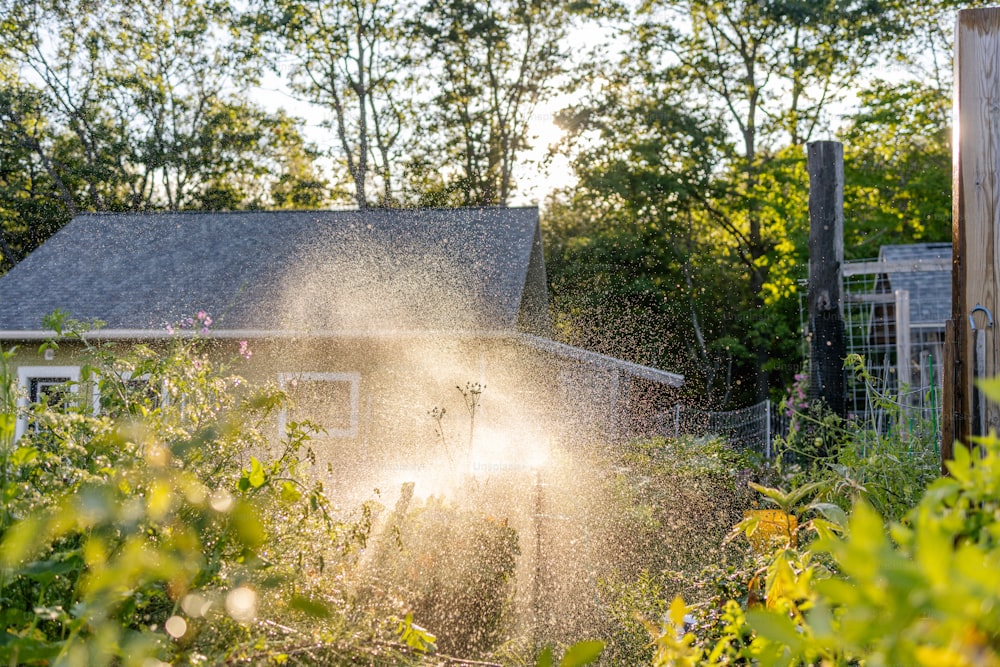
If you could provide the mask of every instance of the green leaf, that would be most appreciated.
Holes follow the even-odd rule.
[[[246,503],[238,503],[230,514],[230,519],[240,542],[245,546],[253,548],[263,543],[265,536],[264,527],[253,506]]]
[[[289,602],[290,608],[300,611],[310,616],[317,618],[331,618],[333,615],[329,607],[325,604],[319,601],[299,595],[295,595]]]
[[[828,541],[837,539],[838,534],[844,528],[832,522],[816,518],[811,523],[812,527],[816,530],[820,540],[813,548],[818,551],[822,551],[827,550]]]
[[[78,549],[71,552],[57,552],[48,560],[31,562],[20,571],[23,576],[41,583],[50,583],[56,576],[66,574],[78,569],[83,571],[83,560]]]
[[[795,489],[788,493],[787,498],[789,505],[789,509],[793,508],[801,503],[805,498],[818,492],[826,483],[821,481],[803,485]]]
[[[764,611],[752,610],[747,612],[747,621],[756,633],[768,640],[789,648],[795,653],[803,645],[803,639],[799,632],[798,627],[785,615]]]
[[[16,419],[14,413],[0,412],[0,442],[12,441],[15,431]]]
[[[295,502],[299,500],[302,495],[298,488],[290,481],[284,481],[281,486],[281,500],[288,502]]]
[[[413,623],[412,614],[407,614],[404,620],[400,621],[397,628],[397,632],[403,642],[407,644],[410,648],[422,653],[427,651],[433,648],[436,641],[436,636],[432,634],[422,627]]]
[[[536,661],[536,667],[552,667],[553,663],[553,655],[551,646],[546,646],[539,655]]]
[[[266,476],[261,462],[255,457],[251,457],[251,468],[248,477],[248,481],[253,488],[260,488],[266,481]]]
[[[604,642],[594,640],[590,641],[580,641],[573,645],[567,650],[559,664],[559,667],[577,667],[590,664],[596,661],[602,653],[605,646]]]
[[[753,482],[749,482],[750,487],[763,495],[775,504],[784,509],[787,505],[787,494],[776,488],[766,487]]]
[[[26,446],[24,447],[19,447],[11,456],[10,461],[12,465],[19,466],[25,465],[35,460],[38,456],[38,452],[35,448]]]
[[[819,512],[824,518],[842,528],[846,528],[848,521],[847,515],[842,508],[832,503],[812,503],[809,507]]]
[[[36,639],[32,637],[20,637],[5,631],[0,637],[0,660],[14,664],[15,658],[19,664],[34,663],[42,663],[47,664],[59,655],[65,647],[65,641],[48,641]]]

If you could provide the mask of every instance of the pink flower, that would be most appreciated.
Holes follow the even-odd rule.
[[[252,353],[249,349],[248,345],[248,341],[244,340],[239,341],[239,354],[249,361]]]
[[[168,324],[167,326],[166,324],[166,331],[169,335],[173,335],[175,331],[172,325]]]
[[[198,321],[204,321],[207,316],[206,312],[204,311],[200,311],[197,313],[197,317]]]

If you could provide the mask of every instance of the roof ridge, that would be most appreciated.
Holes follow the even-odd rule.
[[[479,206],[449,207],[393,207],[381,208],[373,207],[365,209],[351,208],[297,209],[254,209],[232,210],[205,210],[201,209],[179,210],[110,211],[80,211],[73,217],[175,216],[180,215],[205,215],[220,216],[237,215],[322,214],[331,213],[338,214],[355,213],[359,214],[378,213],[474,212],[479,211],[539,211],[538,205],[509,206],[487,205]]]

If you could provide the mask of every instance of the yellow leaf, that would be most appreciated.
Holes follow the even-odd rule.
[[[151,485],[148,496],[147,503],[147,510],[150,518],[156,521],[163,519],[170,510],[173,503],[173,490],[170,484],[163,480],[157,480]]]
[[[684,618],[687,612],[687,606],[681,596],[677,596],[673,600],[670,606],[669,617],[672,624],[677,627],[683,627],[684,622]]]
[[[995,378],[981,379],[976,382],[977,386],[989,400],[994,403],[1000,403],[1000,377]]]

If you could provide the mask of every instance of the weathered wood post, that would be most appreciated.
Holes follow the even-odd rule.
[[[910,408],[912,404],[912,389],[910,325],[910,294],[908,290],[894,290],[894,309],[896,348],[896,363],[898,396],[901,407],[899,417],[901,433],[905,428],[910,416]]]
[[[843,192],[844,180],[842,143],[832,141],[818,141],[807,144],[808,169],[810,185],[809,198],[810,231],[809,244],[809,278],[808,282],[810,361],[810,399],[822,399],[831,410],[846,418],[845,373],[843,366],[845,355],[844,331],[841,294],[843,254]]]
[[[986,406],[984,414],[978,414],[974,379],[981,374],[990,377],[997,375],[997,330],[990,321],[1000,308],[1000,248],[998,236],[1000,229],[1000,8],[959,10],[956,29],[954,121],[956,125],[953,166],[953,261],[952,316],[947,329],[944,387],[942,463],[951,458],[955,439],[969,443],[968,437],[984,429],[1000,429],[1000,410],[995,406]]]

